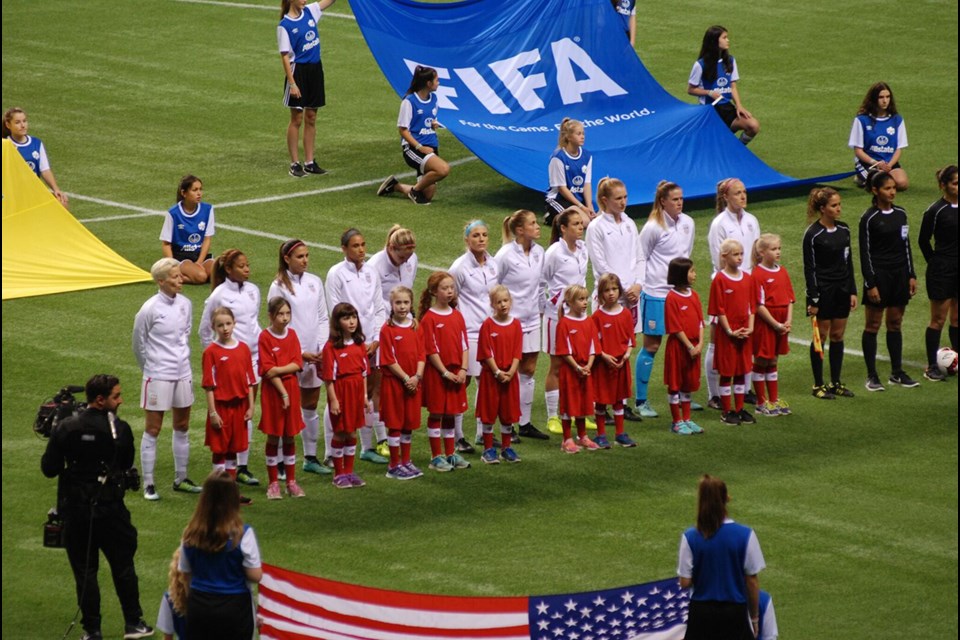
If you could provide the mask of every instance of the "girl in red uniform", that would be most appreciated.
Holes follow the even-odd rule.
[[[267,437],[265,455],[269,481],[266,498],[273,500],[282,498],[277,465],[281,460],[280,440],[282,439],[282,461],[285,467],[287,491],[290,496],[300,498],[306,496],[295,480],[296,446],[294,437],[305,428],[300,408],[300,392],[297,374],[303,369],[301,346],[296,332],[287,326],[291,318],[291,307],[284,298],[276,296],[267,303],[271,326],[261,332],[258,340],[259,372],[265,382],[261,398],[261,418],[258,427]]]
[[[378,353],[379,363],[382,373],[380,393],[380,415],[388,430],[387,440],[390,452],[390,460],[386,478],[405,480],[421,477],[423,473],[411,461],[412,432],[420,427],[421,413],[421,382],[423,378],[426,358],[416,319],[411,316],[413,293],[407,286],[397,285],[389,293],[391,315],[381,329]]]
[[[728,237],[720,245],[719,253],[721,270],[717,272],[711,285],[708,307],[708,313],[716,319],[717,326],[714,365],[719,377],[719,389],[723,413],[720,420],[726,424],[737,425],[744,423],[755,423],[755,418],[744,409],[745,377],[750,373],[752,364],[752,344],[750,338],[754,329],[754,306],[753,287],[750,275],[740,269],[744,254],[743,245],[737,240]],[[733,386],[735,406],[731,408],[731,382]]]
[[[564,296],[565,313],[562,307],[559,312],[560,317],[557,328],[556,354],[565,363],[560,372],[560,406],[563,435],[562,451],[571,454],[578,453],[582,447],[591,450],[599,449],[598,445],[586,435],[586,418],[594,409],[593,385],[590,376],[598,346],[596,327],[587,314],[587,304],[589,293],[586,288],[579,285],[572,285],[566,289]],[[575,420],[578,435],[576,443],[571,436],[571,419]]]
[[[484,450],[482,456],[483,463],[498,464],[499,460],[494,444],[493,423],[500,417],[502,449],[500,456],[507,462],[516,463],[521,461],[512,447],[513,425],[520,418],[520,405],[519,380],[516,375],[523,355],[523,333],[521,323],[510,315],[513,300],[509,291],[504,285],[496,285],[491,289],[489,297],[493,315],[484,320],[479,331],[477,359],[483,366],[479,377],[476,416],[482,425]]]
[[[777,366],[778,356],[789,352],[788,338],[791,328],[793,308],[795,297],[787,270],[779,264],[781,253],[781,240],[778,235],[767,233],[761,235],[753,245],[753,262],[755,266],[752,274],[756,314],[761,321],[757,323],[752,337],[754,361],[753,366],[753,376],[755,391],[757,397],[756,412],[761,415],[772,417],[791,414],[788,404],[778,397],[778,373]]]
[[[324,347],[322,355],[322,376],[327,392],[327,403],[333,434],[331,450],[334,466],[334,487],[344,489],[364,486],[365,482],[353,472],[356,453],[356,431],[366,424],[365,412],[369,406],[367,380],[369,369],[365,339],[359,320],[357,310],[351,303],[341,302],[336,305],[330,315],[330,337]]]
[[[703,316],[701,302],[697,293],[691,288],[696,279],[696,272],[691,259],[682,257],[671,260],[668,266],[667,283],[673,287],[668,293],[665,303],[665,328],[668,336],[664,365],[664,382],[667,387],[669,402],[673,420],[671,430],[678,435],[692,435],[702,433],[703,429],[691,420],[691,394],[700,388],[700,358],[703,341]]]
[[[429,467],[439,472],[444,472],[471,467],[469,463],[455,451],[455,439],[454,418],[467,410],[466,388],[466,374],[469,354],[465,321],[460,312],[455,308],[457,295],[454,278],[448,272],[434,272],[428,279],[427,287],[421,296],[419,310],[420,330],[429,366],[425,367],[422,405],[428,409],[428,434],[432,457]]]
[[[615,442],[624,447],[635,447],[636,443],[624,431],[624,407],[623,398],[629,397],[632,383],[629,362],[630,353],[635,345],[634,320],[629,310],[618,303],[624,291],[619,277],[613,273],[605,273],[600,279],[597,286],[598,298],[602,306],[591,316],[598,336],[599,348],[598,365],[593,372],[592,379],[595,398],[595,418],[597,426],[596,445],[602,449],[610,449],[611,445],[606,435],[606,405],[612,404],[615,426]]]
[[[203,370],[202,385],[206,392],[208,409],[205,444],[211,451],[214,471],[226,471],[235,479],[237,472],[237,454],[248,449],[246,422],[252,418],[256,382],[249,346],[232,338],[235,322],[233,313],[228,307],[218,307],[213,311],[211,319],[216,338],[204,351],[202,360]]]

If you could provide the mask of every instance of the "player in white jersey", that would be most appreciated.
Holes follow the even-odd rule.
[[[395,223],[388,232],[384,249],[376,253],[367,261],[367,265],[373,268],[379,274],[385,309],[390,307],[389,295],[395,286],[401,285],[412,290],[416,276],[419,263],[416,253],[416,240],[412,231]]]

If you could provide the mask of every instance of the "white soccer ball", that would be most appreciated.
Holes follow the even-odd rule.
[[[958,354],[949,347],[943,347],[937,353],[937,365],[939,369],[943,374],[952,376],[957,374],[958,368]]]

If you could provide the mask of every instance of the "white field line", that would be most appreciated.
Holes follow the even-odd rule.
[[[227,7],[232,8],[253,9],[266,10],[276,12],[278,7],[262,5],[234,2],[229,2],[218,0],[175,0],[179,2],[195,4],[202,4]],[[324,12],[322,16],[327,17],[351,20],[355,21],[356,19],[353,15],[327,12]]]

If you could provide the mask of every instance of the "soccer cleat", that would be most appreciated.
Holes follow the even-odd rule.
[[[294,498],[301,498],[306,497],[303,490],[296,481],[290,481],[286,483],[286,488],[288,495]]]
[[[637,443],[626,433],[622,433],[615,436],[615,442],[620,446],[626,448],[632,448],[637,447]]]
[[[174,481],[173,486],[174,491],[194,494],[198,494],[202,492],[202,488],[188,478],[185,478],[180,481]]]
[[[408,194],[409,199],[416,204],[421,205],[429,205],[430,201],[419,191],[415,189],[411,188]]]
[[[833,400],[835,398],[835,394],[833,393],[832,388],[826,385],[821,385],[812,387],[812,396],[819,399],[829,400]]]
[[[540,440],[548,440],[549,436],[541,431],[531,423],[529,423],[520,426],[518,430],[519,435],[525,438],[528,438]]]
[[[149,484],[144,487],[144,499],[150,501],[156,501],[160,500],[160,497],[156,490],[155,485]]]
[[[404,480],[408,478],[406,469],[401,465],[395,466],[397,467],[388,468],[385,474],[385,478],[396,480]]]
[[[757,401],[756,395],[752,389],[749,389],[744,396],[744,402],[747,404],[755,405]]]
[[[850,390],[841,382],[834,382],[829,385],[829,390],[837,397],[846,397],[850,398],[855,397],[855,394]]]
[[[934,382],[941,382],[945,381],[945,375],[940,371],[938,367],[934,366],[929,366],[924,372],[923,376],[928,380]]]
[[[704,409],[703,405],[701,405],[697,402],[691,401],[691,410],[694,411],[703,411]]]
[[[333,471],[325,466],[316,459],[305,459],[303,466],[303,471],[306,473],[313,473],[319,475],[330,475]]]
[[[365,481],[356,474],[355,473],[351,473],[346,475],[352,487],[357,488],[362,487],[366,485]]]
[[[624,418],[626,421],[637,422],[641,422],[642,418],[640,414],[634,411],[630,406],[625,404],[624,407]]]
[[[339,489],[349,489],[353,487],[353,486],[347,474],[340,474],[342,475],[335,476],[332,482],[335,487]]]
[[[286,482],[286,473],[285,466],[283,462],[279,462],[277,465],[277,477],[280,482]]]
[[[446,472],[453,471],[454,467],[447,460],[444,456],[438,455],[433,458],[429,464],[429,469],[440,472]]]
[[[245,466],[238,469],[236,480],[240,483],[249,486],[258,486],[260,482]]]
[[[596,422],[588,416],[585,420],[585,426],[588,431],[596,431],[597,427]]]
[[[377,191],[377,195],[383,197],[387,196],[393,193],[396,186],[399,182],[395,176],[392,175],[383,181]]]
[[[278,481],[269,483],[266,493],[267,500],[278,500],[282,499],[282,494],[280,485]]]
[[[559,417],[554,416],[547,419],[547,429],[550,433],[557,434],[562,434],[563,432],[562,423]]]
[[[722,411],[722,403],[719,396],[712,396],[709,400],[707,405],[709,408]]]
[[[581,449],[594,450],[598,450],[600,447],[588,436],[585,435],[576,439],[576,443]]]
[[[605,435],[598,435],[594,440],[594,441],[598,448],[603,449],[611,449],[611,445],[610,445],[609,441]]]
[[[754,415],[745,409],[741,409],[737,414],[741,424],[755,424],[756,422]]]
[[[888,379],[891,384],[895,384],[907,388],[914,388],[919,386],[919,382],[913,380],[906,372],[902,371],[892,373]]]
[[[146,622],[142,619],[133,624],[126,624],[124,634],[123,636],[124,640],[133,640],[150,637],[154,635],[154,629],[145,623]]]
[[[325,467],[331,470],[335,469],[334,468],[334,463],[332,457],[328,457],[330,456],[324,458],[321,464]]]
[[[378,442],[376,446],[376,453],[381,456],[389,458],[390,454],[390,449],[388,444],[386,440]]]
[[[407,473],[407,479],[413,479],[421,477],[424,475],[422,471],[411,462],[404,465],[402,465],[405,469]]]
[[[522,443],[522,439],[521,435],[518,431],[514,431],[512,435],[512,444],[518,444]],[[499,448],[501,447],[501,443],[498,439],[496,442],[496,447]]]
[[[489,448],[484,450],[481,456],[481,460],[486,464],[499,464],[499,459],[497,454],[497,450],[493,448]]]
[[[568,454],[574,454],[579,453],[580,447],[576,444],[572,438],[570,438],[563,441],[561,445],[561,451]]]
[[[511,447],[507,447],[502,450],[500,456],[503,460],[509,463],[517,463],[521,462],[521,459],[515,451]]]
[[[653,418],[657,418],[658,414],[653,408],[647,399],[642,402],[637,404],[637,408],[639,413],[642,418],[646,419]]]
[[[305,177],[307,173],[299,162],[295,162],[290,164],[289,171],[289,175],[296,178],[300,178]]]
[[[460,438],[455,445],[455,449],[457,453],[474,454],[476,451],[473,445],[472,445],[464,438]]]
[[[305,164],[303,168],[306,173],[317,175],[323,175],[327,173],[327,171],[319,166],[315,160]]]
[[[880,381],[878,376],[873,375],[867,377],[865,384],[865,388],[869,391],[874,392],[880,392],[885,391],[885,387],[883,385]]]
[[[544,213],[543,220],[543,226],[548,227],[552,227],[553,218],[554,216],[552,211],[548,211]]]
[[[94,631],[85,631],[83,635],[80,638],[80,640],[103,640],[103,636],[100,630]]]
[[[241,494],[239,498],[240,504],[242,506],[248,506],[252,504],[253,504],[253,499],[249,497],[242,494]]]
[[[375,451],[372,448],[361,453],[359,457],[360,460],[376,464],[386,464],[389,462],[388,458],[380,455]]]
[[[733,411],[728,411],[723,413],[721,417],[721,421],[725,424],[736,426],[740,425],[741,422],[738,413]]]
[[[756,407],[756,414],[767,417],[776,417],[780,415],[779,409],[774,403],[768,402],[758,403]]]
[[[780,397],[774,405],[780,416],[784,416],[791,415],[792,411],[787,402]]]
[[[688,428],[691,431],[696,435],[702,434],[705,430],[692,420],[687,420],[689,421],[685,421]]]
[[[452,465],[456,469],[466,469],[471,467],[471,464],[458,453],[455,453],[447,457],[447,462]]]
[[[675,434],[680,435],[694,435],[694,432],[688,427],[687,422],[681,421],[673,423],[671,427],[671,431]]]

